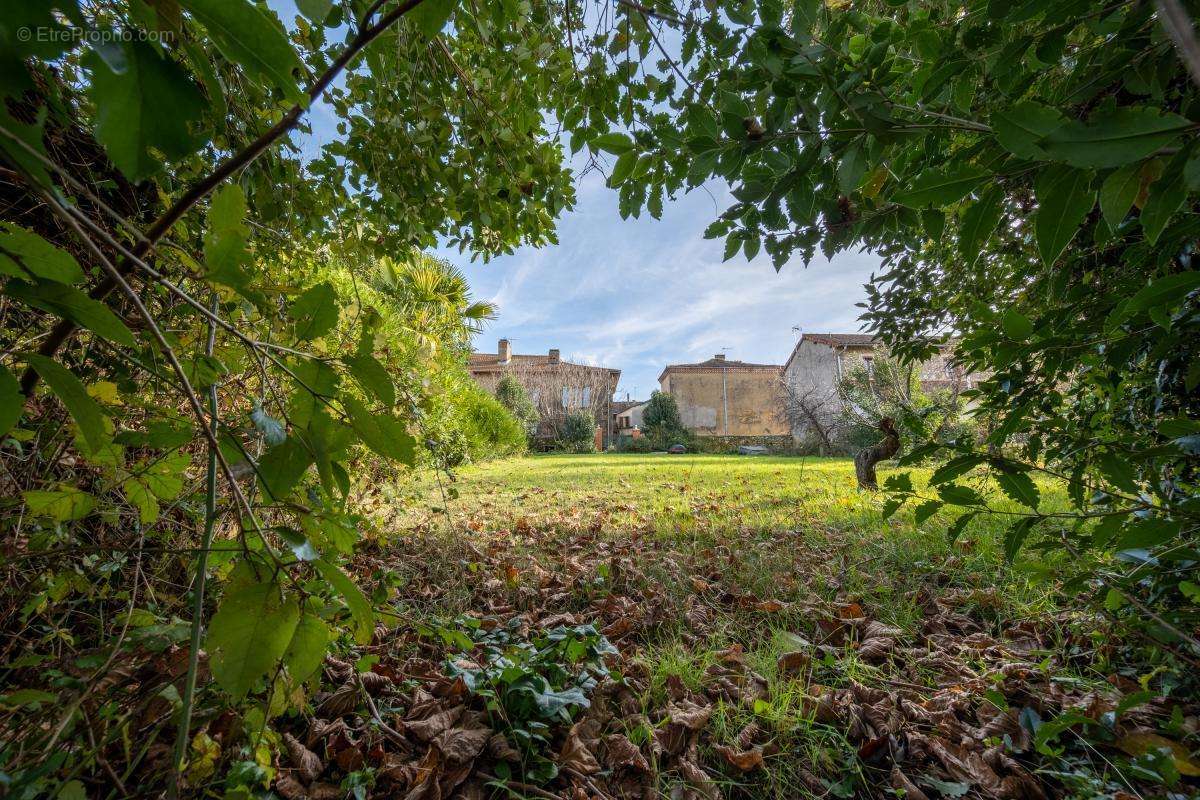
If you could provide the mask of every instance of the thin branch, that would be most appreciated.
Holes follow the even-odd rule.
[[[233,174],[247,166],[298,123],[304,111],[316,102],[333,81],[363,49],[409,11],[419,5],[424,0],[407,0],[382,17],[378,23],[362,30],[339,56],[307,90],[308,103],[294,105],[279,121],[242,150],[228,158],[206,177],[196,183],[147,229],[145,236],[132,250],[138,258],[144,257],[165,234],[197,203]],[[78,328],[73,321],[63,320],[53,328],[38,353],[51,359]],[[123,278],[133,267],[123,262],[118,269],[93,289],[91,299],[101,300],[121,285]],[[37,371],[28,367],[21,378],[21,390],[26,396],[30,396],[39,379]]]

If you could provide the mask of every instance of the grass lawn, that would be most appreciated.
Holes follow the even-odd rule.
[[[606,657],[612,680],[601,682],[586,713],[575,712],[569,734],[564,724],[535,734],[512,779],[562,790],[564,780],[588,796],[809,797],[870,795],[1040,797],[1063,785],[1042,756],[1035,756],[1019,714],[1053,717],[1075,696],[1102,685],[1106,665],[1056,610],[1050,587],[1005,564],[999,545],[1003,523],[977,520],[952,543],[946,532],[955,515],[940,512],[917,528],[910,508],[883,520],[881,495],[858,492],[849,459],[601,454],[532,456],[465,468],[450,483],[429,479],[397,496],[381,489],[374,560],[380,590],[410,650],[392,648],[390,657],[441,659],[482,669],[487,658],[512,659],[511,643],[489,651],[483,638],[503,629],[535,642],[539,629],[592,625],[618,652]],[[494,697],[483,704],[490,724],[527,736]],[[1089,767],[1078,780],[1090,791],[1108,779]],[[539,766],[538,752],[560,769],[557,779]],[[1052,506],[1056,487],[1042,485],[1043,494]]]

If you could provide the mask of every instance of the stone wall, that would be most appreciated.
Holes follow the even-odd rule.
[[[789,429],[783,411],[781,388],[777,369],[747,370],[730,369],[724,372],[717,370],[671,372],[663,381],[663,388],[675,398],[684,427],[698,437],[774,436],[789,434]]]
[[[771,454],[787,454],[793,451],[793,440],[790,434],[779,434],[775,435],[741,436],[711,436],[695,437],[694,445],[697,452],[706,453],[731,453],[741,446],[761,446],[767,448]]]

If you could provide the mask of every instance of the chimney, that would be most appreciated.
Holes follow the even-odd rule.
[[[726,359],[726,355],[723,353],[717,353],[719,354],[715,354],[714,358],[719,361],[723,361]]]
[[[507,338],[503,338],[498,341],[498,352],[499,362],[506,364],[511,361],[511,347],[510,342]]]
[[[560,350],[556,348],[549,349],[549,363],[556,364],[560,362]]]

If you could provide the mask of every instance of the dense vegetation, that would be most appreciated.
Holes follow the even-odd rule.
[[[1199,175],[1196,39],[1182,3],[968,0],[630,3],[305,0],[289,25],[249,0],[78,3],[42,0],[0,8],[0,274],[4,274],[0,406],[5,492],[5,723],[0,768],[12,796],[76,796],[90,788],[256,793],[270,784],[284,740],[275,720],[308,707],[327,651],[371,643],[386,580],[350,563],[377,534],[368,516],[398,465],[441,469],[522,446],[522,424],[471,385],[462,367],[469,334],[491,309],[470,302],[462,276],[418,253],[442,241],[480,258],[555,241],[554,220],[575,202],[565,150],[615,156],[609,175],[624,214],[659,213],[669,197],[711,180],[729,182],[737,202],[708,228],[732,256],[768,253],[777,265],[865,245],[884,258],[864,315],[899,357],[918,358],[952,335],[967,368],[992,374],[970,399],[989,422],[985,441],[960,439],[909,414],[908,435],[929,440],[901,460],[937,459],[928,483],[893,474],[887,513],[912,504],[919,525],[954,507],[953,538],[992,518],[1006,521],[1004,556],[1032,570],[1105,613],[1137,623],[1126,663],[1156,697],[1194,694],[1200,595],[1196,571],[1200,271],[1193,269]],[[338,139],[305,156],[298,143],[315,102],[336,119]],[[1139,776],[1175,785],[1170,758],[1154,747]],[[1070,507],[1048,507],[1034,475],[1067,483]],[[1019,509],[998,506],[986,488],[994,483]]]

